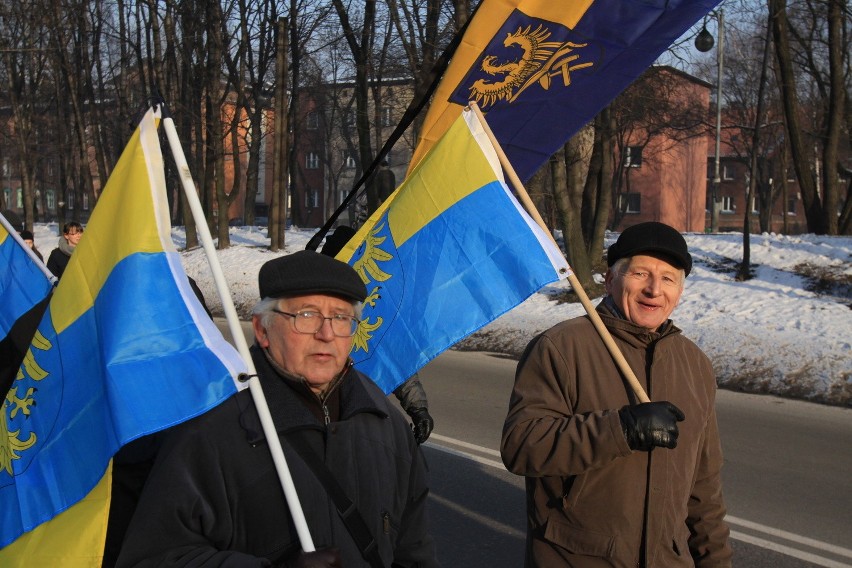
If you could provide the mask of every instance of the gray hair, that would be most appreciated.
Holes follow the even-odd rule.
[[[252,309],[251,316],[259,316],[262,327],[268,328],[271,322],[271,318],[275,315],[275,311],[279,306],[279,302],[284,298],[271,298],[267,297],[256,303]],[[351,301],[354,310],[355,316],[360,322],[362,315],[363,307],[363,303]]]

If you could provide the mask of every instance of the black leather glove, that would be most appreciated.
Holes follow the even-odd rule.
[[[287,568],[342,568],[342,562],[338,548],[326,548],[310,552],[301,552],[298,557],[287,565]]]
[[[412,426],[415,439],[419,445],[424,443],[429,437],[434,427],[434,421],[426,408],[417,408],[412,411],[410,415],[413,422]]]
[[[662,447],[672,449],[676,447],[679,432],[677,422],[685,420],[685,416],[682,411],[670,402],[660,401],[625,406],[618,411],[624,433],[629,446],[632,450],[649,451],[656,447]]]

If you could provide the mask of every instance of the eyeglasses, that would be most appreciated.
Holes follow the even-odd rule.
[[[621,273],[624,277],[633,279],[639,282],[644,286],[649,285],[652,278],[652,276],[649,272],[643,271],[626,271]],[[675,288],[682,285],[682,279],[677,279],[670,275],[661,275],[660,280],[663,286],[671,288]]]
[[[342,314],[337,314],[327,317],[320,313],[315,311],[302,311],[295,313],[290,313],[276,309],[271,310],[278,314],[290,317],[293,319],[294,328],[296,332],[304,334],[315,334],[319,332],[324,324],[325,320],[330,321],[332,330],[335,336],[340,337],[352,337],[358,328],[359,320],[353,316]]]

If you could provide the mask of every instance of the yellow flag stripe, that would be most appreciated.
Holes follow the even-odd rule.
[[[156,133],[156,124],[152,119],[150,125],[143,121],[133,135],[110,176],[81,240],[73,254],[56,290],[50,306],[52,320],[57,332],[61,332],[93,306],[94,301],[114,267],[126,257],[135,253],[156,253],[165,251],[163,235],[162,206],[153,202],[151,183],[165,184],[160,153],[145,150],[159,143]],[[102,235],[114,234],[113,225],[134,237],[129,239],[104,239]],[[150,223],[155,217],[159,223]],[[150,162],[156,159],[160,164]]]
[[[24,534],[9,545],[0,550],[0,566],[7,568],[30,568],[38,566],[60,566],[64,568],[100,568],[102,561],[105,542],[111,493],[112,462],[111,460],[103,478],[85,498],[49,521]]]
[[[472,133],[471,128],[479,125],[473,112],[466,112],[463,120],[458,120],[434,149],[406,181],[407,186],[425,188],[425,191],[401,191],[392,204],[388,214],[389,222],[396,246],[400,247],[411,237],[453,205],[487,184],[502,178],[494,162],[490,162]],[[464,156],[464,170],[441,166],[458,161],[458,156]],[[424,201],[424,196],[428,197],[429,201]]]
[[[442,139],[415,170],[408,175],[403,183],[362,226],[336,257],[345,262],[349,262],[359,244],[363,242],[387,209],[392,236],[397,247],[402,246],[407,240],[457,202],[491,182],[504,179],[496,153],[473,112],[466,110]],[[460,156],[464,156],[465,169],[447,168],[442,164],[458,163]]]

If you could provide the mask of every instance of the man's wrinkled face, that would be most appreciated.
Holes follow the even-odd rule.
[[[684,271],[657,257],[644,255],[637,255],[630,258],[628,262],[614,264],[607,273],[605,279],[606,289],[627,320],[650,331],[655,331],[668,319],[677,305],[683,291]]]
[[[319,312],[324,317],[332,317],[336,315],[355,316],[355,308],[350,301],[332,296],[318,294],[281,299],[278,303],[278,311],[269,320],[269,326],[264,329],[260,316],[253,316],[253,325],[258,344],[267,349],[274,361],[287,372],[299,377],[304,377],[314,392],[321,393],[344,368],[353,344],[353,337],[340,337],[334,333],[331,321],[324,319],[317,333],[302,333],[297,331],[293,317],[279,313]]]

